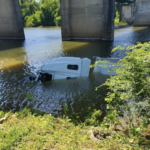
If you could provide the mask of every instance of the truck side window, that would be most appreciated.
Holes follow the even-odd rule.
[[[68,64],[67,69],[74,70],[78,70],[78,65],[69,65]]]

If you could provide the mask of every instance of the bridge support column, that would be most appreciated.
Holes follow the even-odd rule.
[[[103,19],[103,35],[102,40],[104,40],[109,41],[114,39],[114,25],[115,9],[115,0],[104,0],[103,3],[103,16],[104,14]]]
[[[19,0],[0,0],[0,39],[22,39],[26,38],[24,36],[23,25],[21,13],[19,4]]]
[[[129,24],[133,24],[134,16],[134,12],[135,4],[133,3],[129,4],[125,4],[121,5],[120,14],[120,21],[124,21],[124,20]]]
[[[70,22],[70,0],[60,0],[61,10],[61,22],[62,36],[62,40],[70,40],[71,39],[71,35]]]
[[[61,25],[62,29],[62,40],[109,40],[107,41],[113,40],[114,36],[114,18],[115,4],[115,0],[60,0],[61,4],[61,13],[62,21]]]
[[[136,4],[135,8],[136,6],[135,17],[133,25],[136,26],[150,26],[150,0],[136,0]]]

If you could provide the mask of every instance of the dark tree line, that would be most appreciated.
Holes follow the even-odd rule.
[[[38,2],[37,2],[34,0],[20,0],[20,3],[21,9],[24,25],[25,26],[29,27],[44,26],[50,26],[61,25],[60,22],[61,22],[60,11],[60,4],[59,0],[41,0]]]

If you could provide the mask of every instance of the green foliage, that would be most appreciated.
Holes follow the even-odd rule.
[[[107,65],[109,62],[110,61],[102,60],[98,60],[100,61],[96,61],[95,64],[90,65],[90,68],[92,68],[96,66],[103,67],[107,67]],[[103,65],[99,65],[99,63],[103,63]]]
[[[112,53],[113,52],[119,49],[122,50],[126,50],[126,55],[123,59],[122,58],[114,69],[118,75],[116,76],[112,76],[106,80],[106,82],[101,86],[107,86],[109,90],[109,91],[105,100],[107,103],[108,114],[105,118],[102,124],[108,128],[109,128],[111,124],[115,125],[115,126],[119,124],[118,117],[128,118],[127,119],[126,124],[128,127],[128,134],[132,137],[136,136],[140,138],[138,140],[140,144],[141,142],[142,144],[141,136],[141,132],[142,132],[146,131],[148,126],[150,123],[150,42],[145,42],[147,43],[137,43],[137,45],[128,46],[124,46],[124,47],[119,46],[113,49]],[[136,122],[140,122],[140,124],[138,125],[134,125],[138,123]]]
[[[117,76],[111,76],[107,79],[105,83],[96,88],[96,91],[99,87],[106,86],[109,91],[105,100],[107,103],[107,108],[108,114],[100,125],[100,127],[108,131],[115,130],[117,126],[121,126],[123,125],[120,119],[123,120],[125,129],[124,131],[126,135],[130,138],[128,139],[121,135],[116,135],[120,137],[120,141],[125,140],[131,143],[132,146],[138,147],[144,144],[146,147],[142,149],[148,149],[150,146],[149,141],[146,140],[146,134],[149,138],[150,130],[150,58],[150,42],[142,43],[137,43],[136,45],[128,46],[118,46],[111,51],[114,52],[117,50],[126,50],[126,56],[118,62],[113,69],[117,74]],[[97,62],[90,67],[95,67],[99,63]],[[106,67],[107,63],[103,61],[105,65],[100,67]]]
[[[115,3],[115,18],[114,23],[115,25],[119,25],[120,19],[120,13],[119,15],[120,9],[120,3],[116,2]]]
[[[116,132],[113,126],[107,122],[107,125],[102,124],[97,127],[85,126],[85,123],[81,123],[77,126],[70,122],[70,120],[66,118],[55,118],[50,114],[42,116],[36,116],[31,114],[28,109],[24,109],[22,112],[16,113],[10,113],[8,119],[4,122],[0,124],[0,149],[4,150],[7,149],[19,149],[17,150],[26,149],[61,149],[59,150],[72,149],[74,150],[79,149],[92,149],[96,150],[103,149],[146,149],[146,141],[149,145],[149,141],[147,141],[141,136],[140,142],[136,136],[139,129],[132,130],[132,136],[125,135],[124,132]],[[96,111],[92,114],[92,118],[98,118],[101,111]],[[6,116],[6,113],[2,113],[2,116]],[[144,146],[140,144],[144,142]],[[89,112],[91,109],[89,107]],[[67,106],[66,109],[67,111]]]
[[[81,112],[75,113],[76,112],[69,113],[68,111],[68,107],[66,104],[63,108],[64,112],[64,114],[63,118],[68,118],[71,120],[69,121],[75,124],[76,125],[80,125],[78,124],[84,123],[84,125],[89,126],[96,126],[100,125],[101,121],[101,117],[102,113],[100,110],[95,110],[97,109],[92,110],[91,107],[88,107],[87,110]]]
[[[114,22],[115,26],[124,26],[129,24],[124,20],[120,21],[120,15],[118,11],[117,10],[116,15]]]
[[[119,25],[120,19],[119,18],[120,16],[118,11],[116,11],[115,24],[115,25]]]
[[[101,148],[99,144],[95,145],[95,144],[89,137],[88,131],[86,128],[82,129],[78,126],[74,126],[73,124],[69,122],[65,119],[57,118],[55,118],[49,114],[50,115],[47,115],[36,117],[30,114],[22,118],[20,118],[16,117],[18,113],[14,113],[16,114],[11,114],[11,118],[0,127],[0,149],[31,149],[59,149],[63,150],[68,149],[80,149],[84,148],[87,149],[91,147],[95,149]]]
[[[149,112],[150,114],[150,108],[149,110],[150,104],[150,85],[149,87],[150,81],[149,77],[150,75],[150,58],[149,60],[150,54],[150,43],[148,42],[143,44],[139,43],[136,45],[134,45],[126,47],[118,47],[113,50],[113,53],[117,48],[121,48],[121,49],[125,48],[127,56],[120,60],[119,63],[119,67],[116,68],[116,72],[119,76],[112,76],[103,84],[108,87],[110,91],[106,99],[107,100],[109,109],[113,109],[117,110],[117,115],[122,115],[122,111],[127,111],[131,109],[132,106],[136,110],[137,110],[139,116],[142,116],[146,114],[147,117],[150,117]]]
[[[54,21],[55,23],[55,25],[60,26],[61,24],[61,16],[57,16],[59,17],[56,17]]]
[[[100,125],[101,121],[100,120],[101,114],[102,114],[100,110],[94,110],[93,112],[88,115],[90,116],[87,116],[85,121],[85,125],[96,126]]]
[[[4,117],[5,115],[6,114],[2,111],[0,111],[0,119]]]
[[[25,19],[25,26],[27,27],[31,27],[40,26],[41,24],[41,20],[40,15],[41,17],[41,12],[40,11],[36,11],[36,13],[30,16],[26,16]]]
[[[51,26],[60,25],[61,20],[60,13],[60,4],[59,0],[42,0],[39,2],[34,1],[36,0],[20,0],[20,3],[22,15],[24,23],[24,26],[28,27],[45,26]]]
[[[27,18],[25,17],[33,16],[31,15],[35,14],[36,11],[39,11],[39,4],[34,0],[20,0],[20,4],[22,15],[22,19],[23,17],[24,24],[26,24],[26,20]]]

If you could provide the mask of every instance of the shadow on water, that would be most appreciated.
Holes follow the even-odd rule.
[[[16,48],[23,47],[24,43],[25,40],[0,40],[0,51],[5,50]]]
[[[87,44],[82,46],[70,48],[71,49],[67,49],[67,43],[63,42],[64,53],[65,52],[68,54],[66,55],[80,57],[85,57],[92,58],[93,54],[96,56],[106,57],[110,57],[111,47],[112,49],[113,42],[106,42],[104,45],[104,42],[100,41],[89,42],[88,40]],[[76,42],[72,42],[73,44]]]

